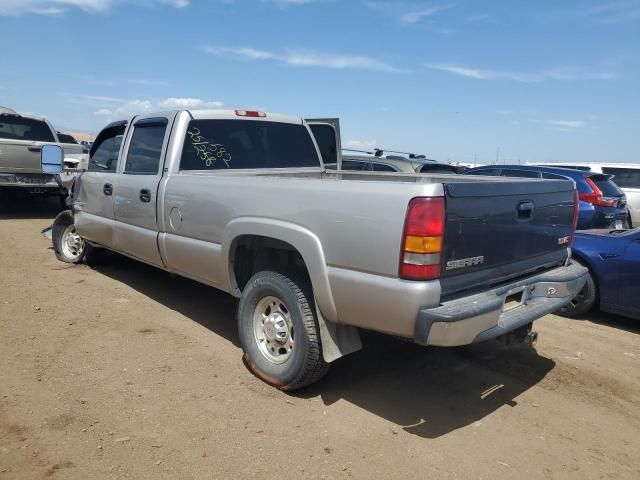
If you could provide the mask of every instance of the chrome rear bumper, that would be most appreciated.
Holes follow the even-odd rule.
[[[438,307],[423,309],[419,312],[414,339],[417,343],[436,346],[460,346],[495,338],[514,330],[560,308],[566,304],[580,291],[586,280],[587,269],[575,263],[561,267],[481,293],[445,302]],[[506,301],[516,298],[512,305],[505,305]]]

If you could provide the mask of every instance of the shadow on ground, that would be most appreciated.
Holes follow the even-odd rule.
[[[53,221],[57,214],[63,209],[59,197],[50,197],[36,196],[5,191],[0,188],[0,220],[7,219],[46,219],[50,218]]]
[[[240,346],[237,332],[236,319],[236,299],[225,293],[200,283],[175,275],[115,253],[106,252],[101,261],[94,269],[103,274],[127,285],[170,309],[178,312],[228,340],[236,346]]]
[[[578,320],[589,321],[600,325],[617,328],[631,333],[640,334],[640,321],[630,318],[599,311],[594,309],[578,319]]]
[[[410,433],[427,438],[435,438],[480,420],[497,409],[505,405],[517,408],[516,397],[540,381],[556,365],[553,361],[536,354],[535,350],[526,348],[506,349],[496,342],[468,349],[429,349],[381,335],[368,333],[364,336],[365,346],[364,350],[337,361],[325,379],[311,388],[292,394],[301,399],[320,396],[325,404],[331,404],[339,400],[345,400],[392,422]],[[119,255],[109,254],[97,271],[129,286],[171,309],[184,315],[239,346],[235,317],[236,301],[233,297],[193,281],[175,276]]]

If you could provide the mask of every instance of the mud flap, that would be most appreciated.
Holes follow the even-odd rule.
[[[324,361],[330,363],[346,355],[362,349],[362,342],[357,328],[352,326],[344,325],[325,320],[320,311],[316,305],[316,310],[320,333]]]

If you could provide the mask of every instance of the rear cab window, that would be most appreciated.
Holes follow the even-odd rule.
[[[602,167],[602,171],[606,174],[614,175],[613,182],[622,188],[631,188],[640,189],[640,168],[632,168],[610,167]]]
[[[53,133],[46,122],[41,120],[24,117],[17,115],[0,115],[0,139],[5,139],[29,141],[48,142],[56,142]]]
[[[304,125],[291,123],[247,120],[219,120],[191,120],[188,126],[182,152],[180,170],[222,170],[245,169],[320,167],[320,159],[308,129]]]

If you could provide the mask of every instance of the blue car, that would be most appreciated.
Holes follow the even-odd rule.
[[[612,176],[588,171],[542,166],[518,165],[489,165],[470,169],[463,173],[467,175],[475,175],[551,179],[564,179],[569,178],[575,182],[579,197],[579,211],[577,228],[582,230],[591,229],[628,228],[630,216],[626,204],[626,196],[612,180]]]
[[[580,316],[597,305],[601,310],[640,320],[640,227],[633,230],[622,231],[618,230],[596,230],[576,232],[571,254],[575,261],[589,268],[589,274],[584,288],[572,301],[558,313],[568,317]]]

